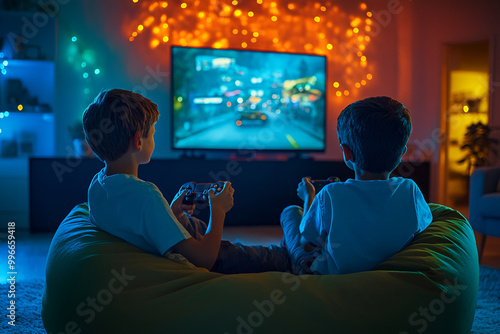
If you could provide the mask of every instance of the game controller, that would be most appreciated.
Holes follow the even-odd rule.
[[[224,187],[224,182],[220,181],[213,183],[204,183],[188,182],[181,186],[180,192],[187,190],[185,197],[183,200],[183,204],[189,205],[198,204],[208,204],[209,198],[209,191],[213,190],[215,195],[220,193]]]
[[[336,182],[340,182],[340,179],[337,177],[329,177],[325,180],[318,180],[310,179],[310,181],[314,186],[317,192],[325,186],[332,183]]]

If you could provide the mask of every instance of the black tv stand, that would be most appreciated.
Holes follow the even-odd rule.
[[[289,158],[290,161],[299,160],[307,160],[311,161],[314,160],[313,158],[306,154],[299,152],[293,152]]]
[[[185,150],[183,154],[181,154],[180,159],[189,159],[202,160],[206,160],[206,158],[205,154],[196,154],[196,151],[192,150]]]

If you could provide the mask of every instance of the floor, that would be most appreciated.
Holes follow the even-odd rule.
[[[15,272],[16,281],[31,279],[44,279],[44,275],[46,257],[53,235],[52,233],[45,233],[31,234],[26,231],[16,231],[14,235],[16,243],[15,246],[15,266],[14,270],[9,270],[8,263],[7,233],[0,233],[0,253],[5,258],[1,261],[0,282],[5,282],[11,272]],[[282,236],[282,232],[280,226],[258,226],[254,227],[225,227],[223,239],[233,241],[240,241],[245,244],[258,244],[267,245],[280,242]],[[481,264],[500,269],[500,238],[487,237]],[[475,240],[480,240],[478,233]]]

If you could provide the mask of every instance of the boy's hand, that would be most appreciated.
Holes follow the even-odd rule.
[[[301,182],[298,184],[297,193],[298,197],[304,201],[306,201],[306,197],[314,197],[315,195],[315,189],[313,185],[310,181],[310,177],[303,177]]]
[[[172,201],[171,207],[174,214],[177,219],[181,218],[184,212],[185,212],[190,215],[192,215],[195,207],[195,205],[187,205],[182,203],[186,195],[187,190],[182,191],[184,192],[179,192],[177,193]]]
[[[209,203],[212,210],[215,208],[220,209],[225,213],[229,211],[233,207],[234,201],[233,196],[234,190],[231,185],[230,181],[226,181],[223,188],[221,192],[216,195],[212,189],[209,192]]]

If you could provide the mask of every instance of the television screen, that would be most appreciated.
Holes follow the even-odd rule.
[[[171,50],[172,78],[172,144],[174,149],[195,150],[228,150],[289,151],[325,151],[326,99],[326,57],[318,55],[240,50],[185,47],[173,46]]]

